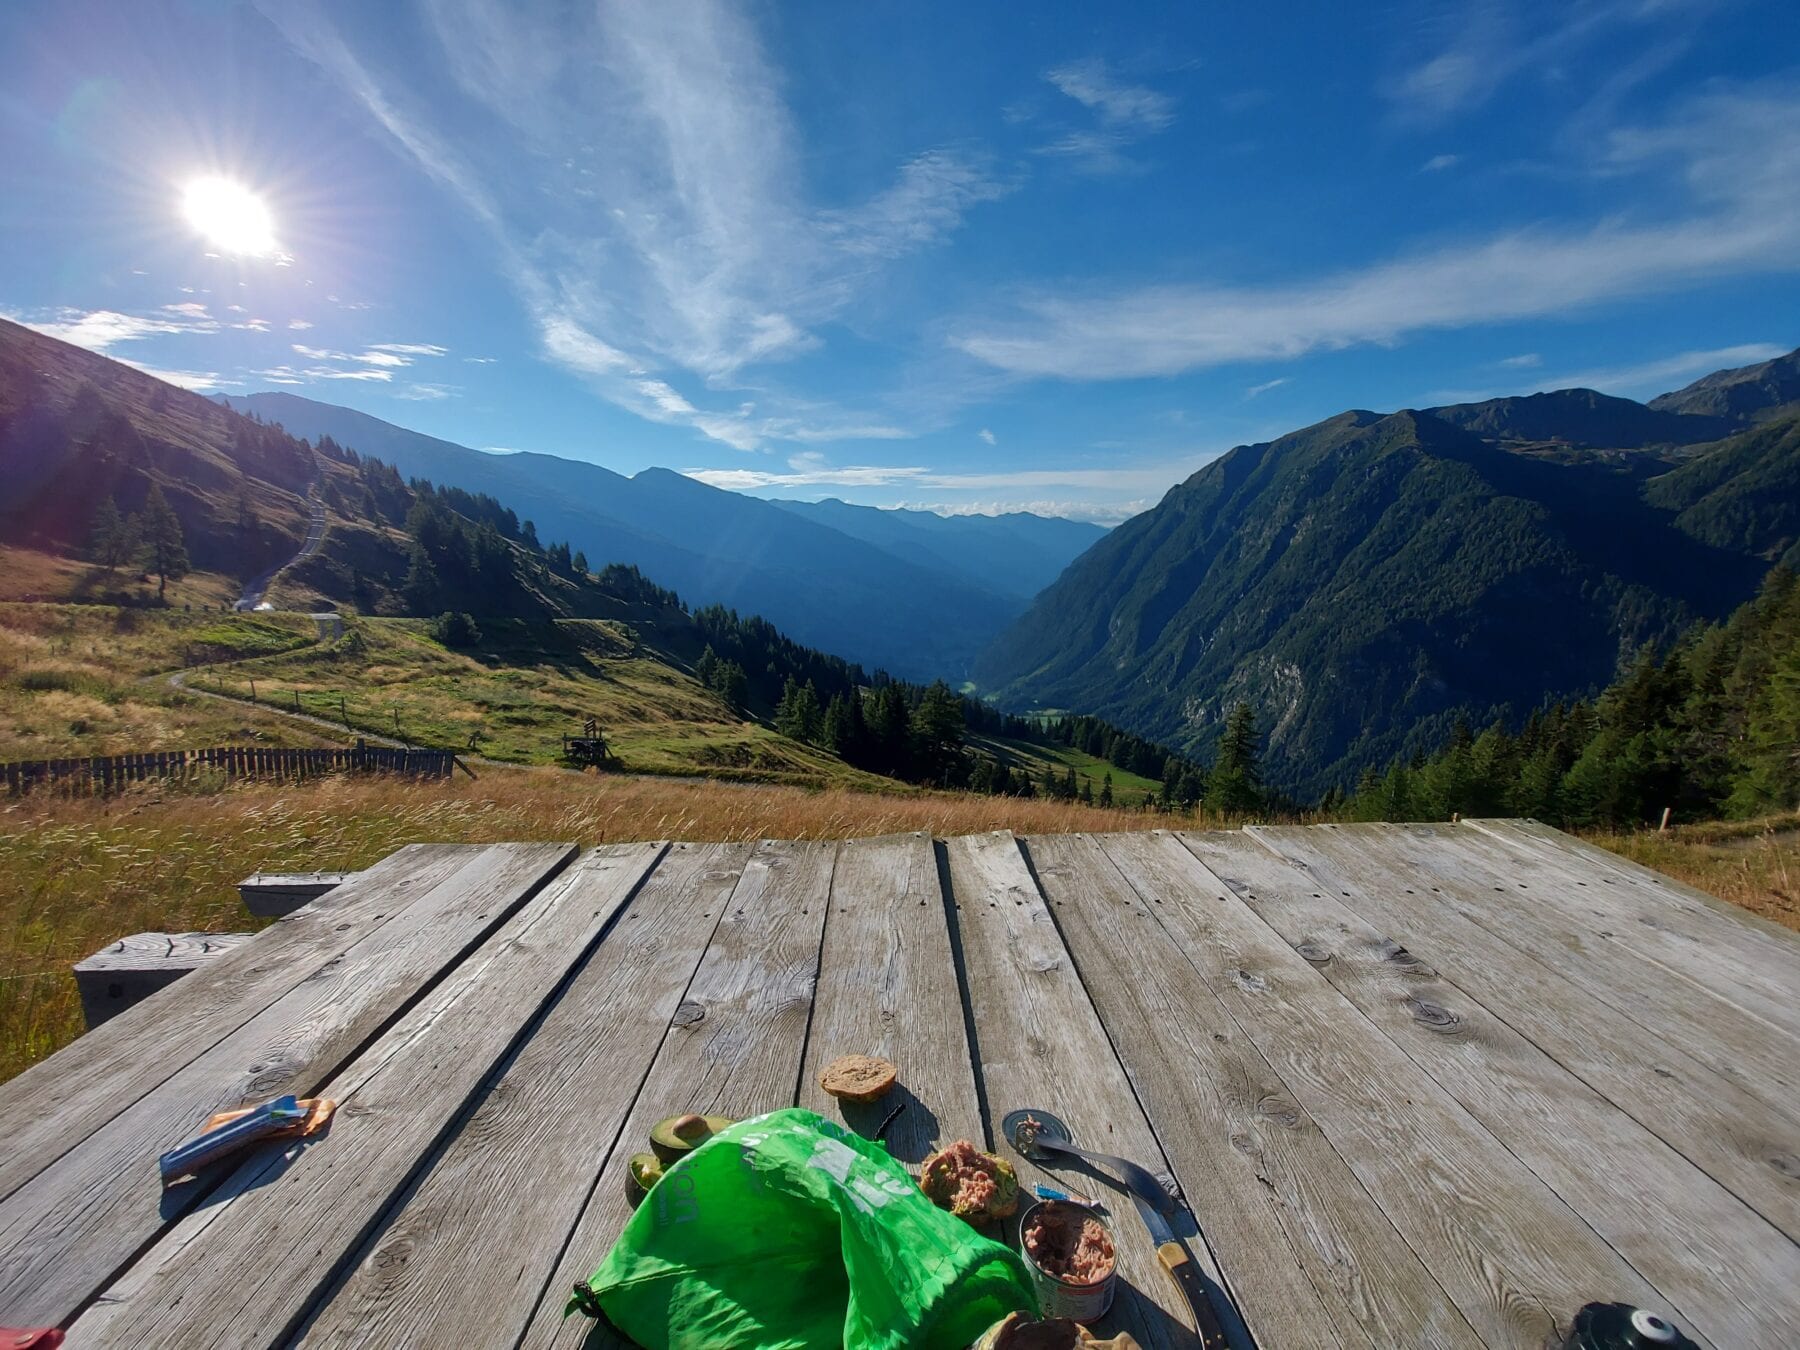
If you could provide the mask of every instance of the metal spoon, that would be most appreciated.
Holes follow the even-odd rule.
[[[1003,1133],[1021,1155],[1036,1160],[1045,1160],[1050,1152],[1067,1154],[1115,1170],[1131,1191],[1165,1216],[1176,1215],[1179,1192],[1173,1178],[1163,1178],[1128,1160],[1074,1146],[1069,1128],[1052,1114],[1040,1109],[1020,1109],[1008,1113],[1002,1120]]]

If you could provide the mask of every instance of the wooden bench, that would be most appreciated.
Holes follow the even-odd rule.
[[[237,887],[247,909],[255,917],[282,917],[325,894],[355,875],[351,872],[321,872],[286,874],[265,874],[259,872],[240,882]]]
[[[143,932],[120,939],[73,966],[86,1024],[89,1031],[254,935],[247,933],[180,933]]]

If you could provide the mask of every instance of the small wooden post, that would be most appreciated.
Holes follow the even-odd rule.
[[[255,678],[251,678],[249,682],[250,687],[251,701],[254,705],[258,700]]]
[[[301,700],[299,691],[296,689],[292,691],[294,703],[294,709],[296,713],[301,713],[302,709]]]
[[[346,729],[350,728],[344,696],[341,693],[339,697],[341,719]]]
[[[1664,833],[1668,830],[1670,823],[1672,811],[1672,807],[1665,807],[1662,813],[1661,820],[1658,829],[1658,833]]]

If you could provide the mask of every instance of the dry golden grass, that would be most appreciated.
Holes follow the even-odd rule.
[[[1796,813],[1750,821],[1716,822],[1680,826],[1661,834],[1649,830],[1630,834],[1590,836],[1591,841],[1632,860],[1800,932],[1800,812]]]
[[[143,604],[153,601],[157,588],[154,579],[147,580],[124,567],[110,574],[84,561],[8,545],[0,545],[0,602],[30,599],[85,600],[112,593],[134,596]],[[213,572],[197,572],[167,585],[166,600],[178,611],[185,605],[201,609],[233,604],[241,591],[236,581]]]
[[[446,784],[374,778],[331,778],[300,786],[239,785],[214,794],[182,794],[151,784],[113,800],[35,795],[0,803],[0,1041],[0,1081],[80,1035],[83,1025],[69,965],[119,937],[142,931],[240,931],[260,926],[241,906],[235,883],[257,870],[361,869],[408,843],[568,839],[585,845],[642,839],[749,840],[764,838],[843,838],[921,830],[943,835],[1007,828],[1023,833],[1142,829],[1169,823],[1167,817],[1042,801],[911,791],[889,794],[523,770],[486,770],[475,783],[460,777]]]

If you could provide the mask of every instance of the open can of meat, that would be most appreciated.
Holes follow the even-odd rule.
[[[1108,1311],[1113,1301],[1116,1278],[1116,1246],[1110,1224],[1093,1208],[1067,1201],[1040,1200],[1025,1210],[1020,1222],[1020,1246],[1036,1290],[1042,1316],[1067,1318],[1081,1324],[1097,1320]]]

